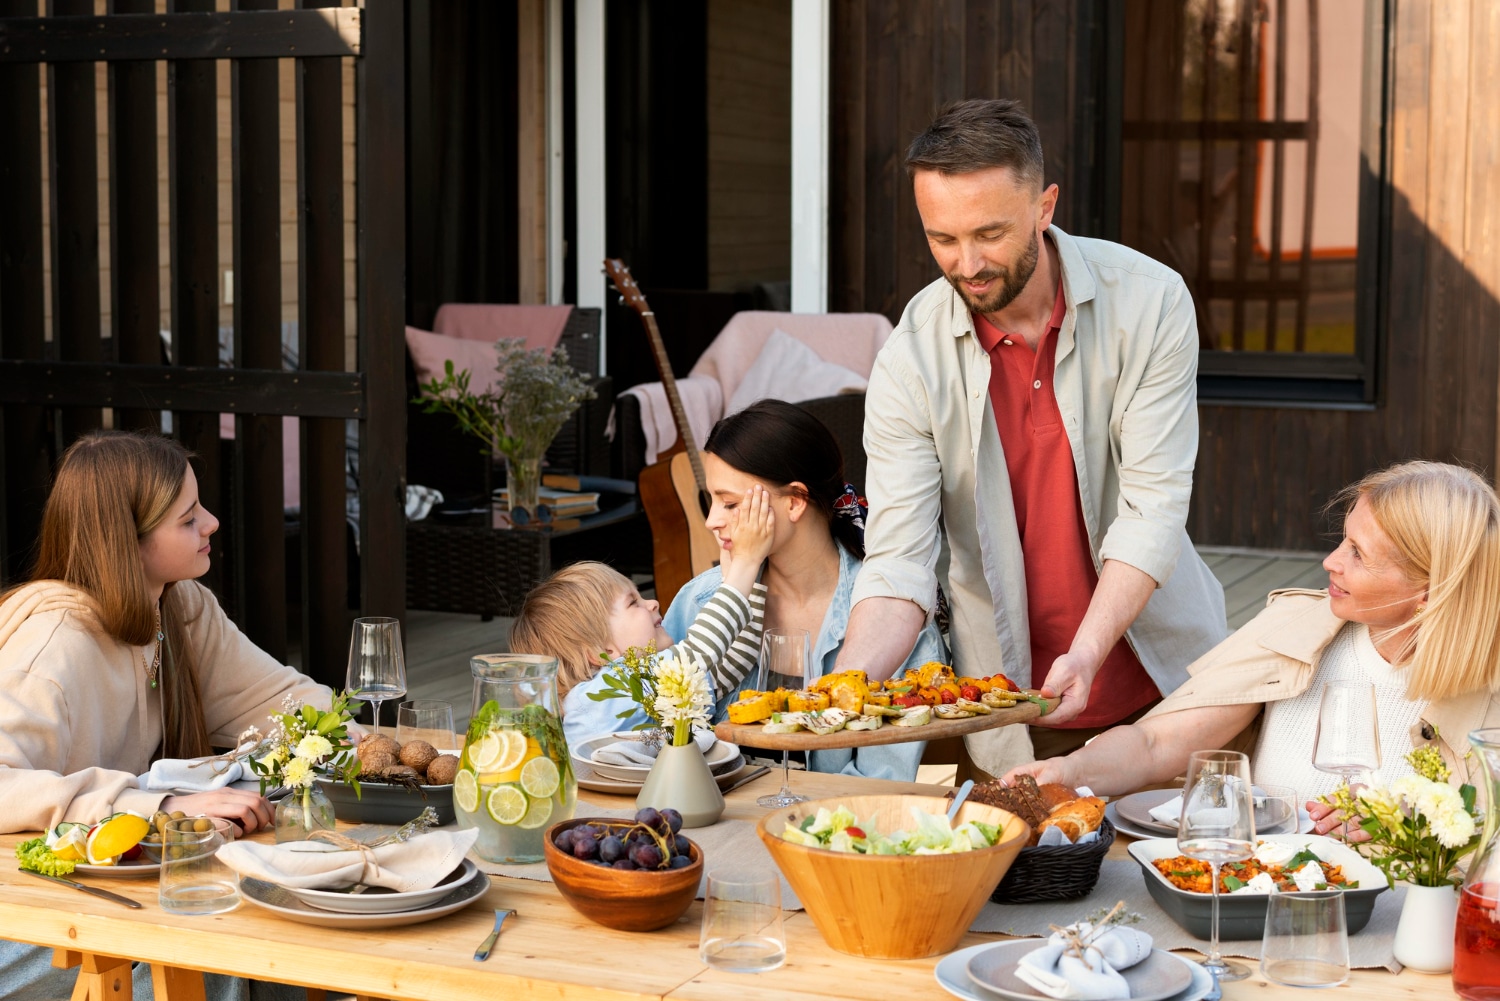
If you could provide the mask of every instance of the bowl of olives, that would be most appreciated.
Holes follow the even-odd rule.
[[[651,931],[675,923],[694,901],[703,871],[703,856],[700,847],[681,834],[682,816],[675,810],[642,808],[631,821],[615,818],[577,818],[555,824],[546,831],[544,842],[545,862],[560,893],[579,913],[601,925],[622,931]]]

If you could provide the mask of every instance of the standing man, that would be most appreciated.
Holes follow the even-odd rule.
[[[1196,395],[1197,332],[1192,298],[1178,274],[1120,244],[1069,236],[1051,224],[1059,188],[1043,185],[1043,157],[1038,130],[1016,102],[971,100],[949,107],[910,146],[905,160],[928,243],[945,276],[915,296],[878,358],[869,383],[865,426],[871,518],[841,665],[886,678],[904,659],[935,602],[941,534],[946,533],[950,554],[951,643],[957,671],[975,676],[1001,671],[1062,701],[1031,734],[1037,758],[1066,753],[1110,725],[1131,722],[1187,678],[1185,667],[1227,635],[1222,588],[1193,549],[1184,531],[1198,442]],[[1023,727],[1008,727],[967,737],[969,752],[981,769],[997,774],[1031,756]]]

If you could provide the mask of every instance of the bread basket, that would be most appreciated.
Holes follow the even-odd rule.
[[[1080,845],[1034,846],[1023,848],[989,897],[993,902],[1005,904],[1017,904],[1082,898],[1092,892],[1098,880],[1102,863],[1115,839],[1115,829],[1107,818],[1101,821],[1096,841]]]

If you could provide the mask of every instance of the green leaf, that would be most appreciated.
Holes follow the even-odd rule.
[[[1239,889],[1249,884],[1234,876],[1224,876],[1222,880],[1222,885],[1232,891]]]
[[[1476,800],[1476,790],[1474,786],[1466,783],[1460,786],[1460,792],[1463,804],[1466,812],[1473,813]]]

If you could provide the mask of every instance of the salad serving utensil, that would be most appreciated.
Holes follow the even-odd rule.
[[[492,930],[476,950],[474,954],[474,961],[479,962],[487,960],[501,932],[502,926],[506,919],[517,912],[513,909],[505,909],[497,908],[495,912],[495,922]]]
[[[960,786],[947,812],[947,819],[951,825],[960,809],[975,785],[974,780],[968,779]]]

